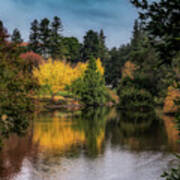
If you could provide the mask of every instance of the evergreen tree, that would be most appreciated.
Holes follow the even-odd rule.
[[[50,55],[51,35],[51,31],[50,26],[49,28],[50,23],[49,19],[46,18],[42,19],[42,20],[40,24],[39,31],[40,29],[40,37],[39,35],[40,43],[40,51],[41,53],[44,57],[45,58],[47,59]]]
[[[60,33],[62,32],[63,28],[63,26],[60,18],[56,16],[55,16],[51,25],[51,33],[50,42],[51,40],[50,45],[50,53],[52,57],[52,58],[56,59],[55,58],[61,57],[63,52],[62,51],[62,35]]]
[[[3,22],[0,20],[0,56],[2,55],[6,55],[4,54],[8,55],[7,51],[8,53],[9,51],[9,55],[11,53],[15,53],[15,51],[18,55],[19,52],[18,52],[16,47],[15,47],[13,43],[9,43],[9,37],[10,37],[7,30],[4,26]],[[2,60],[0,57],[0,61]]]
[[[119,49],[115,48],[113,48],[109,51],[109,55],[110,57],[106,60],[105,65],[105,75],[106,83],[110,85],[114,88],[117,87],[121,78],[121,70],[125,62],[129,59],[129,55],[131,50],[131,46],[128,44],[126,45],[122,45]]]
[[[132,62],[139,66],[141,67],[139,68],[144,68],[151,67],[151,70],[153,70],[153,65],[155,68],[158,64],[159,59],[157,58],[157,54],[150,41],[147,35],[147,33],[146,31],[142,29],[141,23],[138,22],[138,20],[135,20],[133,31],[133,36],[131,42],[131,50],[129,56]]]
[[[142,74],[136,74],[138,75],[134,75],[134,78],[126,77],[121,80],[118,88],[119,102],[119,107],[128,110],[133,110],[142,112],[146,111],[145,112],[153,110],[154,102],[152,92],[156,91],[151,86],[151,85],[148,80],[148,77]]]
[[[8,44],[7,41],[9,37],[9,36],[6,29],[5,28],[2,21],[0,19],[0,54],[4,52],[2,51],[4,51],[8,48]]]
[[[104,46],[105,48],[105,38],[107,37],[105,37],[103,29],[101,29],[99,35],[100,42],[101,46]]]
[[[91,56],[92,55],[96,58],[100,57],[99,56],[99,37],[98,33],[93,31],[94,30],[89,30],[84,37],[84,40],[82,50],[82,61],[84,61],[84,62],[88,60],[89,60],[89,59]]]
[[[40,39],[39,35],[40,37],[39,30],[39,22],[35,19],[31,24],[31,29],[29,39],[29,49],[34,52],[36,53],[40,53],[40,44],[39,37]]]
[[[22,40],[20,32],[16,27],[13,32],[11,37],[11,41],[16,44],[21,44],[23,42],[23,38]]]
[[[72,88],[73,93],[79,96],[82,102],[87,106],[96,106],[105,104],[109,99],[109,95],[105,86],[105,82],[104,79],[98,70],[97,67],[95,58],[91,57],[89,61],[88,66],[83,77],[77,80],[73,83],[71,88]]]
[[[62,32],[63,28],[63,26],[60,18],[56,16],[55,16],[51,25],[52,33],[52,34],[57,37],[61,34],[58,33]]]
[[[131,42],[131,44],[133,48],[137,48],[137,46],[138,46],[141,39],[142,39],[144,31],[143,33],[141,27],[141,26],[138,21],[137,18],[134,23],[133,32],[133,36]]]
[[[74,63],[78,63],[76,62],[80,61],[80,53],[81,45],[78,40],[77,38],[73,37],[64,37],[63,39],[63,43],[65,51],[64,56],[65,54],[65,59],[69,62]]]
[[[9,36],[8,37],[7,31],[4,27],[3,23],[0,19],[0,44],[6,41]]]
[[[176,56],[176,55],[180,50],[180,30],[179,32],[180,23],[179,19],[180,15],[180,4],[179,0],[161,0],[157,2],[154,2],[150,3],[146,0],[141,1],[139,0],[131,0],[131,1],[136,7],[140,9],[139,14],[139,16],[142,21],[144,28],[148,33],[149,37],[153,40],[152,44],[153,43],[157,51],[159,52],[160,56],[162,62],[158,65],[165,64],[171,64],[172,62],[172,58]]]
[[[101,28],[99,35],[99,57],[104,64],[105,62],[109,57],[108,50],[105,44],[105,40],[106,38],[104,34],[104,32]]]
[[[105,38],[103,30],[101,28],[100,33],[99,33],[92,30],[89,30],[84,37],[84,40],[83,45],[81,51],[82,57],[82,61],[87,61],[90,57],[92,54],[95,58],[99,58],[101,59],[103,63],[109,58],[108,50],[105,44]]]
[[[142,23],[139,23],[136,19],[133,32],[133,37],[131,41],[131,50],[129,55],[129,59],[135,64],[138,66],[138,70],[135,74],[141,74],[147,77],[149,82],[154,90],[156,92],[152,94],[156,96],[160,93],[160,97],[165,96],[166,92],[166,88],[170,85],[170,76],[173,76],[173,70],[169,65],[168,67],[166,63],[160,66],[158,65],[161,64],[161,60],[158,56],[158,54],[156,50],[152,44],[152,40],[149,39],[148,35],[146,30],[142,29]]]

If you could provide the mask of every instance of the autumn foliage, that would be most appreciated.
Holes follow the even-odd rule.
[[[124,67],[122,69],[122,76],[123,78],[129,76],[127,77],[133,78],[133,74],[136,69],[137,69],[136,65],[131,62],[132,61],[127,61],[124,65]]]
[[[89,63],[82,63],[80,62],[75,65],[77,66],[72,67],[71,64],[64,62],[66,61],[62,61],[58,60],[54,61],[52,59],[48,59],[46,63],[40,64],[38,68],[34,68],[33,73],[34,77],[37,78],[38,81],[40,86],[43,87],[47,87],[53,92],[51,93],[56,93],[59,91],[63,91],[68,84],[69,86],[72,82],[80,77],[82,77],[87,67],[87,64]],[[98,69],[103,76],[104,73],[104,69],[102,66],[100,59],[96,59],[98,60],[96,61]]]
[[[25,60],[25,62],[29,67],[29,71],[32,72],[33,67],[37,67],[41,64],[43,63],[43,59],[40,55],[35,53],[31,51],[31,52],[22,53],[20,56],[21,59]]]
[[[180,92],[179,90],[174,88],[170,86],[168,89],[167,96],[166,98],[165,98],[163,111],[166,113],[175,113],[177,110],[177,106],[176,106],[174,101],[178,99],[179,97],[180,99]]]

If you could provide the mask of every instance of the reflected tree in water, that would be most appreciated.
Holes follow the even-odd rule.
[[[155,112],[156,111],[145,112],[147,113],[135,111],[137,112],[131,111],[119,111],[118,109],[117,113],[118,113],[117,117],[108,122],[106,126],[106,132],[107,132],[106,136],[111,139],[112,145],[116,146],[118,145],[122,146],[131,150],[141,151],[146,149],[153,150],[158,150],[159,146],[163,146],[167,141],[167,138],[163,123],[157,116]]]
[[[73,120],[77,123],[76,126],[74,128],[75,130],[84,132],[85,136],[85,153],[90,157],[95,157],[100,153],[103,151],[102,144],[104,140],[105,130],[106,122],[108,118],[109,109],[107,108],[102,107],[98,108],[88,108],[83,110],[80,116],[78,116]]]

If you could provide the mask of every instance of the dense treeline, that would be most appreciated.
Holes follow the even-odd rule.
[[[127,61],[130,61],[138,66],[137,71],[141,70],[141,74],[149,78],[148,80],[152,83],[150,88],[155,90],[157,97],[159,92],[165,96],[166,92],[165,90],[172,82],[171,77],[173,77],[173,72],[171,68],[168,63],[164,63],[160,66],[158,65],[162,63],[162,60],[159,56],[159,54],[156,49],[143,25],[142,21],[138,20],[135,21],[132,38],[129,44],[123,45],[118,48],[113,48],[109,50],[105,44],[105,35],[102,29],[99,33],[92,30],[89,30],[84,37],[83,43],[80,43],[77,38],[73,37],[63,37],[62,33],[63,27],[60,17],[55,17],[51,23],[49,19],[45,18],[38,22],[38,20],[34,20],[31,24],[30,34],[29,41],[23,51],[32,51],[42,56],[46,59],[48,58],[65,60],[71,63],[86,62],[92,55],[96,58],[100,58],[103,63],[105,67],[105,76],[106,84],[110,85],[114,88],[118,87],[121,79],[122,79],[123,68]],[[22,44],[22,39],[19,30],[15,29],[11,37],[12,41],[17,44]],[[174,65],[179,63],[174,61],[172,64]],[[164,92],[160,92],[163,88]],[[178,61],[178,58],[175,59]]]
[[[100,33],[96,32],[92,30],[89,30],[84,37],[84,40],[82,44],[80,43],[76,37],[63,37],[62,33],[63,27],[61,20],[59,17],[55,16],[52,22],[50,22],[50,20],[46,18],[43,19],[39,22],[38,20],[34,20],[31,24],[31,29],[29,39],[29,43],[28,48],[36,53],[40,54],[41,55],[45,57],[46,59],[50,57],[54,59],[65,59],[70,62],[75,63],[79,61],[81,61],[86,62],[92,54],[95,58],[101,58],[103,62],[107,57],[107,49],[105,45],[105,38],[103,30],[100,31]]]
[[[138,66],[137,71],[141,70],[142,75],[148,76],[149,80],[151,83],[151,89],[155,89],[157,97],[159,93],[164,96],[166,95],[166,89],[173,81],[174,73],[171,67],[174,66],[177,66],[178,62],[178,57],[175,56],[172,66],[170,67],[169,63],[162,63],[162,59],[160,58],[159,53],[153,43],[158,43],[151,39],[150,40],[148,32],[145,29],[142,21],[138,20],[135,21],[134,26],[131,42],[118,48],[113,48],[109,50],[106,46],[105,39],[105,35],[102,29],[99,33],[92,30],[89,30],[84,37],[83,43],[80,43],[76,37],[63,37],[62,33],[63,27],[60,17],[55,17],[51,23],[49,19],[45,18],[40,21],[34,20],[31,25],[29,40],[26,46],[23,50],[25,51],[31,51],[42,56],[46,59],[48,58],[65,60],[71,63],[86,62],[92,55],[96,58],[100,58],[103,63],[105,67],[105,76],[106,84],[110,85],[114,88],[118,87],[121,79],[122,79],[123,68],[127,61],[130,61]],[[19,30],[15,29],[11,37],[12,41],[16,44],[21,44],[23,45],[21,36]]]

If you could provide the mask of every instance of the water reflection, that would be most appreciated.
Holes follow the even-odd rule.
[[[113,179],[112,176],[117,178],[115,179],[130,180],[130,176],[135,176],[142,180],[149,174],[154,173],[154,177],[160,177],[161,171],[172,158],[170,154],[174,152],[179,152],[180,148],[176,142],[178,138],[177,133],[174,127],[174,123],[172,117],[163,116],[162,119],[158,118],[155,112],[144,113],[140,112],[118,111],[116,109],[102,108],[95,109],[92,108],[74,113],[72,112],[67,113],[61,112],[50,112],[37,115],[33,123],[25,137],[19,137],[15,135],[11,136],[6,142],[0,155],[0,179],[15,180],[36,180],[76,179]],[[136,167],[138,163],[142,165],[146,160],[146,167],[141,171],[135,172]],[[131,173],[126,170],[129,168],[133,171]],[[138,176],[138,172],[145,175]],[[165,158],[164,154],[168,155]],[[147,177],[145,180],[149,180]]]
[[[25,134],[26,134],[27,130],[28,129],[30,120],[34,119],[33,118],[33,114],[29,113],[29,111],[27,112],[22,110],[21,108],[19,109],[16,107],[8,107],[10,108],[9,112],[11,112],[8,117],[6,114],[2,115],[2,117],[0,113],[0,151],[3,146],[3,140],[7,138],[9,135],[13,133],[19,135],[17,136],[21,136]],[[10,117],[12,116],[12,111],[13,113],[14,118]],[[6,112],[7,110],[4,112]],[[14,113],[15,112],[17,113]]]
[[[179,133],[177,128],[173,128],[175,127],[175,118],[171,116],[163,115],[162,119],[163,117],[163,119],[166,132],[168,141],[168,147],[172,149],[177,152],[180,150],[180,147],[178,143],[177,142],[178,138],[179,140]]]
[[[81,113],[81,115],[75,117],[72,121],[76,123],[76,126],[74,126],[74,130],[77,131],[82,132],[85,136],[85,153],[90,157],[96,157],[98,154],[103,152],[103,146],[105,131],[106,122],[108,118],[109,111],[111,111],[107,108],[100,108],[96,109],[92,108],[90,108],[83,110]]]
[[[32,131],[28,131],[25,137],[20,137],[15,134],[11,135],[8,139],[4,144],[2,151],[0,153],[0,179],[10,179],[20,172],[23,165],[23,161],[27,158],[35,158],[37,157],[37,153],[38,151],[37,146],[32,140],[33,133]]]
[[[166,144],[167,142],[167,136],[162,121],[159,119],[154,111],[144,113],[142,112],[135,112],[133,113],[129,111],[119,111],[118,114],[118,118],[112,119],[112,120],[108,122],[107,127],[108,128],[107,132],[107,136],[111,138],[111,141],[113,145],[119,145],[125,148],[129,149],[133,151],[136,150],[136,151],[153,150],[164,150],[168,151]]]
[[[63,154],[74,148],[74,146],[78,146],[79,145],[84,144],[85,138],[85,136],[83,132],[78,131],[74,131],[73,128],[75,125],[72,120],[72,115],[70,114],[65,114],[64,117],[61,113],[57,112],[55,112],[51,114],[44,114],[44,116],[40,115],[36,120],[33,125],[34,129],[34,133],[33,140],[34,142],[39,144],[41,151],[42,151],[48,154]]]

